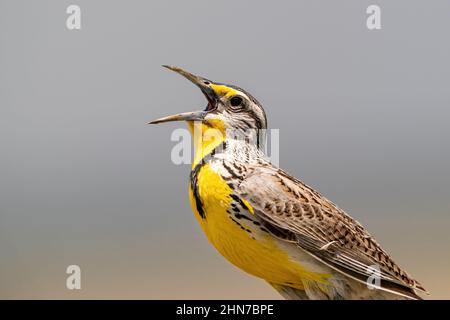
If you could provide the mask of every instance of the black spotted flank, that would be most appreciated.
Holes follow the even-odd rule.
[[[251,234],[253,232],[250,229],[246,228],[239,222],[230,216],[229,218],[241,228],[241,230],[245,231]]]
[[[240,206],[244,209],[248,211],[250,211],[250,210],[246,204],[242,201],[242,199],[238,197],[238,196],[234,194],[230,194],[230,197],[234,200],[239,203]]]

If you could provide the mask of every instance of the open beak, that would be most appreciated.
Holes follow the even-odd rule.
[[[211,87],[212,82],[209,80],[192,74],[178,67],[173,66],[163,65],[163,67],[167,68],[173,71],[178,73],[186,78],[199,87],[202,92],[205,96],[208,102],[208,104],[205,110],[191,112],[187,112],[168,116],[157,119],[148,123],[150,124],[155,124],[174,121],[202,121],[207,113],[211,111],[215,110],[218,98],[215,92]]]
[[[172,115],[167,116],[165,117],[159,118],[148,123],[149,124],[157,124],[166,122],[179,121],[202,121],[206,113],[206,111],[196,111],[192,112],[188,112]]]

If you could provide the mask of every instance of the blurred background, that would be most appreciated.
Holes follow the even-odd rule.
[[[160,116],[205,107],[205,100],[197,88],[179,76],[160,67],[161,64],[173,64],[216,81],[237,84],[255,95],[266,108],[270,127],[280,129],[280,166],[315,188],[365,225],[396,261],[422,283],[436,299],[450,299],[450,89],[450,44],[448,40],[450,1],[312,1],[112,1],[0,0],[0,298],[9,299],[168,299],[280,299],[279,295],[262,281],[237,270],[214,250],[201,232],[189,207],[187,190],[190,165],[175,166],[171,161],[171,132],[183,123],[149,127],[146,122]],[[81,290],[66,290],[66,267],[75,263],[82,269]],[[366,8],[371,4],[380,5],[382,30],[369,31],[366,26]],[[73,3],[81,7],[81,30],[66,29],[66,8]]]

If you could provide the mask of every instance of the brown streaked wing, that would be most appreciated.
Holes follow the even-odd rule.
[[[360,223],[353,219],[331,202],[314,190],[280,169],[269,165],[249,167],[250,174],[237,186],[237,193],[252,205],[255,213],[268,223],[272,224],[276,228],[291,232],[296,236],[299,246],[310,254],[324,263],[350,277],[362,282],[373,274],[372,266],[379,266],[380,272],[382,289],[415,298],[419,298],[413,290],[417,289],[426,292],[422,286],[397,265]]]

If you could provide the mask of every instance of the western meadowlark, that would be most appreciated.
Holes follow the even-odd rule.
[[[212,245],[230,262],[241,269],[268,282],[286,299],[420,299],[416,292],[426,290],[397,265],[366,230],[363,226],[316,191],[272,164],[264,153],[264,134],[259,134],[267,128],[266,115],[260,103],[246,91],[236,86],[216,83],[173,66],[163,66],[180,74],[198,86],[206,97],[208,103],[205,110],[178,114],[154,120],[152,124],[173,121],[186,121],[193,136],[195,152],[190,179],[189,193],[191,206],[200,225]]]

